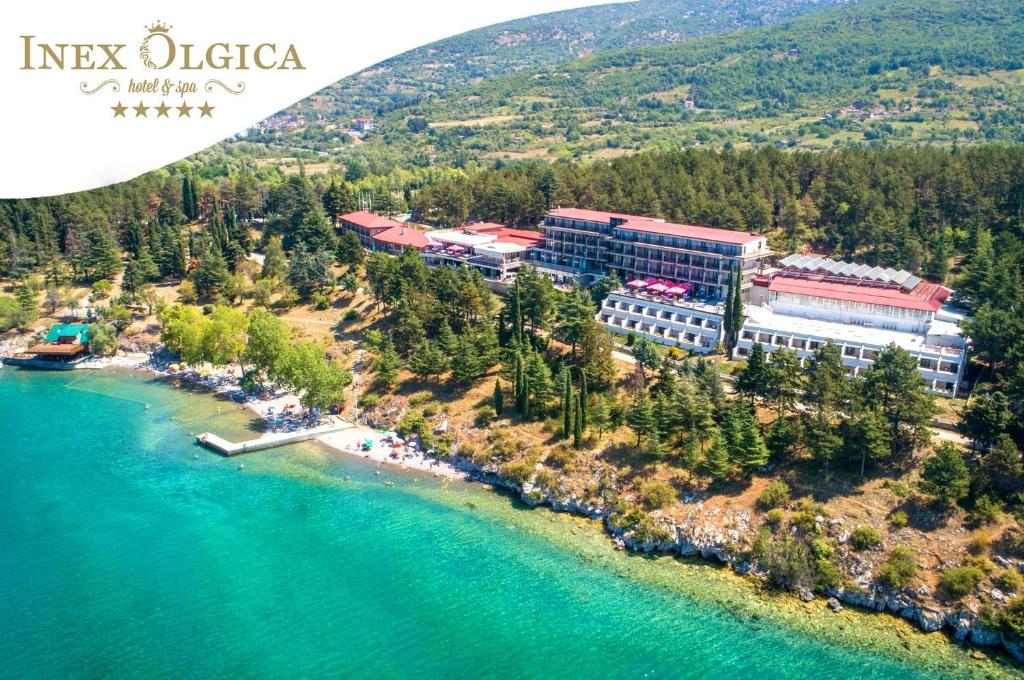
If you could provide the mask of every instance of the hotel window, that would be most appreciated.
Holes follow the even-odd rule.
[[[859,355],[860,348],[851,346],[845,346],[843,349],[843,355],[847,357],[858,357]]]
[[[788,338],[784,336],[776,335],[774,339],[774,344],[778,346],[786,346]]]
[[[755,335],[752,331],[744,330],[742,333],[742,338],[745,340],[753,340],[755,336]]]
[[[744,357],[748,356],[749,355],[749,351],[747,348],[741,347],[736,350],[738,355]]]

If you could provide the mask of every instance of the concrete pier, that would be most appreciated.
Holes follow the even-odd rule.
[[[336,420],[330,423],[313,428],[292,432],[267,433],[257,438],[241,442],[235,443],[209,432],[205,432],[197,436],[196,442],[217,452],[229,457],[250,452],[269,449],[315,438],[322,435],[354,427],[352,423],[346,421]]]

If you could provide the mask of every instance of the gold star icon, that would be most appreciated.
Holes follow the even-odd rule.
[[[109,107],[114,111],[113,117],[125,117],[125,112],[128,107],[121,105],[120,101],[118,101],[117,105]]]
[[[209,105],[208,102],[204,101],[204,105],[198,107],[201,112],[201,117],[212,117],[212,111],[215,107]]]
[[[138,105],[134,107],[130,107],[135,111],[135,117],[147,117],[146,112],[148,109],[148,107],[144,106],[141,100]]]
[[[162,100],[159,106],[154,107],[157,112],[157,117],[168,117],[168,112],[171,107],[165,105]]]
[[[185,101],[183,99],[182,105],[176,108],[179,114],[179,118],[184,117],[190,117],[190,112],[193,107],[187,106]]]

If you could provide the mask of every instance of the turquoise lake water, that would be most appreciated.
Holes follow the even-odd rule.
[[[362,460],[298,446],[249,455],[244,466],[194,447],[190,434],[208,429],[233,438],[246,434],[248,420],[238,407],[134,375],[79,371],[71,375],[27,372],[0,368],[0,672],[4,678],[522,677],[527,678],[896,678],[991,677],[1013,673],[1001,664],[976,660],[939,636],[917,634],[892,619],[847,612],[837,616],[784,598],[755,597],[746,583],[710,566],[618,554],[593,523],[523,507],[478,485],[454,483],[446,490],[435,479],[387,470],[380,477]]]

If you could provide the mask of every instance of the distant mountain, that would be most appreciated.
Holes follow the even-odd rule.
[[[529,59],[556,61],[555,51],[569,49],[570,39],[538,39],[525,51],[512,73],[481,78],[478,73],[499,68],[487,58],[467,59],[472,66],[459,66],[463,81],[439,67],[445,78],[422,79],[415,95],[390,79],[428,69],[427,53],[439,64],[448,63],[472,45],[481,52],[495,53],[494,41],[503,36],[530,34],[522,27],[534,20],[557,26],[552,14],[511,23],[521,29],[491,27],[403,55],[364,75],[363,91],[347,78],[322,99],[302,104],[309,111],[315,102],[326,120],[294,131],[269,131],[253,140],[314,150],[344,163],[360,157],[378,168],[393,164],[463,164],[505,158],[606,158],[643,149],[698,145],[735,146],[766,144],[813,149],[853,143],[877,145],[931,143],[1024,142],[1024,6],[1017,0],[867,0],[845,6],[832,6],[777,23],[665,44],[605,50],[574,60],[526,67]],[[562,13],[567,35],[584,36],[595,48],[631,40],[655,40],[662,19],[696,3],[649,2]],[[339,142],[338,130],[348,123],[321,104],[346,91],[353,101],[377,101],[375,130],[352,145]],[[754,3],[722,2],[734,10],[715,14],[719,27],[751,19]],[[760,16],[762,25],[789,13],[819,8],[808,3],[775,3],[776,12]],[[370,94],[379,85],[391,94]],[[605,31],[587,30],[604,21]],[[715,22],[701,20],[704,29]]]
[[[851,0],[641,0],[634,2],[601,5],[527,17],[467,32],[406,52],[330,86],[293,108],[297,111],[315,110],[335,119],[362,114],[375,115],[419,101],[426,95],[442,95],[453,87],[462,87],[488,78],[552,66],[597,52],[622,48],[672,43],[686,38],[766,25],[839,4],[845,4]]]

